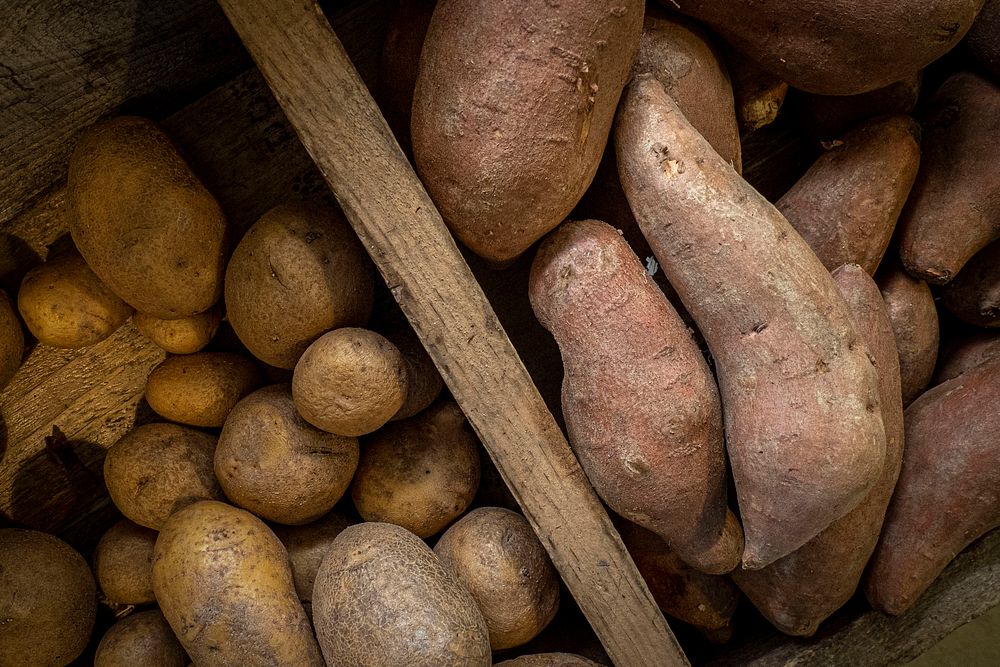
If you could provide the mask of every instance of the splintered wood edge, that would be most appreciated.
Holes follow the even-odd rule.
[[[575,458],[441,218],[318,6],[298,0],[246,3],[239,0],[220,0],[220,4],[258,65],[300,137],[469,420],[474,427],[596,633],[617,665],[685,665],[686,659]]]

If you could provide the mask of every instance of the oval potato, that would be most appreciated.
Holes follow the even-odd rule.
[[[141,605],[155,602],[151,576],[153,549],[157,536],[157,532],[123,519],[107,530],[99,541],[94,553],[94,570],[99,587],[109,602],[126,605]]]
[[[139,331],[159,347],[172,354],[193,354],[204,348],[211,340],[221,324],[221,309],[216,305],[203,312],[190,317],[173,320],[166,320],[142,313],[136,313],[133,320]]]
[[[284,545],[288,553],[297,595],[304,602],[311,601],[315,580],[323,559],[333,543],[334,539],[346,528],[355,523],[339,513],[332,512],[324,517],[306,525],[297,526],[277,525],[273,526],[274,532]]]
[[[263,379],[257,366],[248,358],[235,354],[219,352],[202,352],[194,354],[169,357],[151,372],[147,381],[145,396],[151,408],[166,419],[187,425],[205,427],[218,427],[224,424],[227,416],[239,400],[261,385]]]
[[[130,614],[113,625],[105,634],[97,648],[94,660],[94,667],[183,667],[189,663],[187,655],[160,611],[155,609]]]

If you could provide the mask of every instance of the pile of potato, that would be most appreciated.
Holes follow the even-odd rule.
[[[871,7],[850,0],[763,7],[747,0],[509,2],[402,0],[385,43],[379,97],[385,113],[456,239],[501,270],[526,252],[533,253],[527,292],[514,300],[554,336],[563,360],[562,415],[575,452],[662,610],[723,643],[742,594],[783,633],[808,636],[860,588],[875,608],[894,615],[907,611],[957,553],[1000,523],[1000,332],[1000,228],[1000,173],[993,161],[1000,130],[1000,0],[903,1]],[[74,250],[51,257],[25,276],[15,303],[0,292],[0,385],[9,381],[25,354],[22,322],[39,344],[74,349],[99,343],[128,321],[170,355],[149,374],[144,397],[159,419],[138,425],[107,450],[103,482],[123,518],[102,536],[90,563],[57,537],[15,528],[0,530],[0,665],[66,665],[90,642],[98,598],[122,614],[96,647],[96,665],[490,665],[495,653],[527,644],[552,621],[561,603],[558,576],[524,516],[507,509],[474,503],[482,472],[479,443],[414,333],[394,312],[376,312],[375,271],[340,211],[322,204],[283,203],[263,215],[240,239],[231,239],[222,208],[157,124],[144,118],[119,116],[84,131],[69,162],[67,192]],[[781,197],[770,202],[742,178],[742,139],[774,120],[783,107],[811,128],[824,151]],[[571,654],[539,654],[502,663],[540,667],[595,664]],[[962,41],[961,50],[920,73]]]

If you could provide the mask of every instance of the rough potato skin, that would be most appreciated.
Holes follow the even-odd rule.
[[[416,168],[449,228],[470,250],[492,262],[510,262],[567,216],[592,181],[607,141],[618,100],[638,48],[645,4],[640,0],[564,0],[558,3],[531,0],[516,3],[487,0],[439,0],[425,38],[414,97],[411,130]]]
[[[876,277],[881,292],[894,330],[899,359],[904,407],[908,405],[920,395],[928,385],[933,375],[938,353],[940,334],[937,310],[931,290],[924,281],[915,279],[894,263],[887,266]]]
[[[93,271],[115,294],[139,311],[165,319],[188,317],[212,307],[221,294],[226,251],[226,222],[218,203],[192,172],[168,137],[149,119],[123,116],[96,124],[83,132],[71,156],[66,196],[73,215],[69,216],[71,234],[79,251]]]
[[[960,72],[951,76],[930,99],[922,119],[923,135],[923,154],[921,168],[901,220],[900,255],[907,272],[935,284],[946,283],[953,279],[971,257],[1000,235],[1000,171],[996,164],[996,147],[1000,140],[1000,87],[973,73]]]
[[[811,636],[822,622],[849,600],[856,590],[879,537],[886,511],[898,478],[903,456],[903,415],[898,358],[893,331],[884,302],[876,284],[863,267],[855,264],[840,267],[833,274],[833,278],[848,304],[859,332],[866,342],[878,368],[881,412],[886,435],[886,458],[879,480],[860,505],[797,550],[763,569],[755,571],[735,571],[732,578],[754,604],[779,630],[789,635]]]
[[[10,381],[20,366],[24,353],[24,337],[20,322],[12,304],[6,293],[0,289],[0,389],[4,388]]]
[[[132,613],[116,623],[106,632],[97,649],[94,660],[94,667],[184,667],[189,663],[187,655],[160,611],[154,608],[153,610]]]
[[[213,473],[213,455],[216,444],[215,438],[199,431],[174,424],[154,423],[137,427],[118,440],[108,451],[104,465],[104,478],[111,498],[122,514],[137,524],[159,531],[172,512],[195,500],[209,498],[223,498],[223,493]]]
[[[897,222],[917,173],[920,158],[919,125],[908,116],[894,116],[865,123],[847,134],[819,158],[793,187],[777,202],[776,207],[810,246],[829,272],[844,264],[859,264],[870,275],[874,274],[888,246]]]
[[[0,529],[0,655],[0,667],[62,667],[77,658],[87,645],[96,615],[96,587],[89,568],[83,557],[67,544],[54,536],[30,530]]]
[[[979,63],[996,77],[1000,78],[1000,0],[987,0],[966,38],[965,43],[967,50]]]
[[[724,444],[718,391],[709,369],[689,330],[645,271],[640,262],[614,227],[592,220],[566,223],[548,237],[535,256],[528,293],[537,318],[556,337],[564,365],[562,403],[569,439],[596,491],[615,512],[661,535],[683,559],[697,569],[718,575],[737,567],[744,544],[737,519],[728,511]]]
[[[1000,356],[1000,336],[997,332],[976,330],[968,332],[942,345],[939,356],[934,381],[935,385],[957,377],[967,371],[989,360]]]
[[[919,99],[922,82],[922,74],[917,72],[899,81],[884,87],[862,94],[847,96],[807,95],[805,103],[817,134],[821,137],[830,138],[842,135],[868,119],[894,115],[911,115]]]
[[[601,667],[600,664],[578,655],[566,653],[547,653],[520,656],[516,658],[497,663],[495,667]]]
[[[866,578],[865,591],[870,602],[878,609],[894,615],[905,613],[959,552],[988,531],[1000,526],[1000,442],[995,435],[1000,429],[1000,359],[995,358],[929,390],[907,408],[905,413],[906,451],[898,484],[887,514],[883,532]]]
[[[335,540],[318,573],[313,594],[313,617],[318,638],[328,665],[350,665],[358,667],[450,667],[490,666],[491,656],[487,626],[472,596],[421,540],[401,527],[383,523],[364,523],[346,528]]]
[[[260,371],[253,361],[240,355],[220,352],[202,352],[194,354],[169,357],[152,371],[147,381],[145,396],[151,408],[164,418],[187,425],[203,427],[218,427],[223,425],[228,415],[239,400],[260,386],[263,380]]]
[[[408,367],[400,351],[386,338],[372,331],[358,328],[341,328],[323,335],[309,346],[296,365],[292,381],[292,391],[296,407],[305,420],[320,429],[345,436],[361,436],[377,430],[392,418],[403,405],[408,393]]]
[[[152,584],[152,561],[157,532],[123,519],[107,530],[98,543],[93,557],[94,571],[99,586],[108,602],[119,605],[141,605],[155,602]]]
[[[296,411],[289,385],[276,385],[253,392],[236,405],[225,422],[214,456],[215,473],[228,498],[235,504],[266,520],[287,524],[306,524],[329,512],[348,488],[358,463],[359,451],[357,439],[324,432],[307,423]]]
[[[444,383],[432,360],[414,332],[409,327],[400,327],[384,333],[385,337],[399,350],[403,357],[407,372],[407,391],[402,405],[391,419],[393,421],[412,417],[431,405],[441,393]]]
[[[885,439],[878,408],[877,373],[854,326],[847,307],[823,265],[781,214],[732,170],[686,120],[658,82],[639,76],[626,90],[618,120],[616,139],[622,183],[638,222],[668,278],[702,332],[717,364],[728,448],[746,539],[743,566],[759,569],[797,549],[858,504],[876,482],[885,456]]]
[[[132,320],[140,332],[155,344],[169,353],[185,355],[199,352],[211,341],[221,322],[221,309],[216,305],[203,312],[187,318],[172,320],[164,320],[142,313],[136,313]]]
[[[981,327],[992,328],[1000,327],[1000,241],[992,243],[975,255],[952,281],[942,288],[940,293],[942,305],[954,315],[965,322]]]
[[[451,526],[441,537],[433,549],[443,564],[471,593],[484,617],[489,633],[491,649],[495,651],[522,645],[535,637],[547,626],[558,610],[560,593],[558,576],[544,548],[523,516],[503,508],[484,507],[475,509]]]
[[[293,576],[296,592],[300,600],[307,602],[311,601],[314,583],[322,561],[338,534],[354,522],[342,515],[332,511],[324,517],[308,524],[298,526],[276,525],[272,527],[275,534],[281,541],[287,550]]]
[[[278,368],[292,369],[310,343],[327,331],[339,327],[365,325],[371,313],[373,300],[373,270],[363,248],[341,214],[335,210],[297,205],[281,205],[264,214],[243,237],[233,254],[226,271],[225,298],[228,320],[242,342],[259,359]]]
[[[308,619],[296,595],[286,550],[266,524],[248,512],[217,501],[206,500],[192,504],[171,516],[162,529],[154,552],[153,575],[154,590],[164,616],[194,663],[200,666],[229,665],[296,665],[321,667],[323,662]]]
[[[660,0],[665,4],[706,23],[728,42],[796,88],[811,93],[831,95],[854,95],[886,86],[922,69],[957,45],[971,26],[984,0],[899,0],[889,3],[867,3],[854,0],[801,0],[797,2],[783,2],[751,0]]]
[[[475,439],[460,408],[451,400],[441,401],[414,417],[387,425],[364,441],[360,462],[351,487],[351,495],[357,511],[367,521],[386,522],[399,525],[423,538],[436,534],[464,512],[475,496],[480,480],[479,456]]]
[[[49,260],[28,272],[22,281],[18,295],[18,308],[30,332],[44,345],[62,348],[81,348],[100,342],[116,331],[132,315],[133,309],[109,289],[87,265],[83,258],[76,252],[71,252]]]

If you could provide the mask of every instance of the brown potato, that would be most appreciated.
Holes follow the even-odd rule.
[[[933,295],[926,282],[913,278],[894,262],[881,269],[876,278],[885,303],[895,335],[899,356],[903,405],[907,405],[917,398],[927,387],[932,377],[936,363],[940,337],[938,314]]]
[[[558,610],[560,593],[558,576],[544,548],[523,516],[503,508],[484,507],[473,510],[449,528],[433,548],[444,566],[470,591],[484,617],[489,633],[491,649],[495,651],[522,645],[535,637],[547,626]]]
[[[990,71],[995,78],[1000,78],[1000,0],[987,0],[967,36],[965,43],[967,50],[979,63],[983,67]]]
[[[145,397],[151,408],[166,419],[188,425],[204,427],[218,427],[223,425],[229,413],[239,400],[257,388],[264,381],[254,361],[240,355],[218,352],[202,352],[195,354],[170,357],[157,366],[150,374],[146,384]]]
[[[82,134],[71,157],[66,196],[71,211],[70,228],[74,242],[91,269],[116,294],[137,310],[163,319],[184,318],[206,310],[217,301],[221,293],[226,251],[226,222],[218,203],[192,172],[169,139],[155,123],[142,117],[119,117],[93,125]]]
[[[487,627],[473,597],[420,539],[398,526],[382,523],[364,523],[346,528],[334,541],[318,573],[313,594],[313,616],[317,635],[328,665],[443,667],[470,667],[491,665],[491,656]]]
[[[42,344],[62,348],[80,348],[95,344],[107,338],[126,322],[133,312],[132,308],[109,289],[90,268],[78,253],[71,252],[51,259],[28,272],[22,281],[18,295],[18,307],[28,329]]]
[[[19,368],[24,354],[24,337],[20,322],[6,293],[0,290],[0,389],[6,386]]]
[[[737,118],[741,129],[751,133],[774,122],[783,105],[789,86],[777,76],[762,68],[754,61],[727,48],[725,50],[726,62],[732,82]]]
[[[526,655],[496,663],[496,667],[601,667],[601,665],[582,656],[566,653],[546,653]]]
[[[23,667],[33,665],[59,667],[69,664],[80,655],[88,643],[96,612],[96,586],[88,566],[83,557],[67,544],[54,536],[30,530],[0,529],[0,667]]]
[[[840,96],[806,95],[806,106],[819,136],[829,138],[838,136],[850,130],[856,125],[867,119],[892,115],[911,115],[919,98],[922,81],[922,73],[916,72],[905,78],[887,86],[860,95]]]
[[[206,498],[222,498],[223,494],[214,475],[212,461],[216,442],[214,437],[196,430],[173,424],[155,423],[137,427],[118,440],[108,451],[104,465],[104,478],[111,498],[122,514],[134,522],[159,531],[172,512],[195,500]]]
[[[248,231],[235,250],[226,271],[225,298],[228,319],[239,338],[256,357],[273,366],[292,370],[306,348],[323,333],[338,327],[363,326],[371,315],[374,282],[371,264],[355,235],[340,213],[331,209],[312,208],[301,205],[283,205],[268,211]]]
[[[321,667],[323,662],[308,619],[296,594],[286,550],[265,523],[248,512],[217,501],[199,501],[177,512],[163,526],[154,551],[153,584],[163,614],[194,663],[200,665],[293,665],[305,667]]]
[[[992,328],[1000,327],[1000,241],[995,241],[980,251],[969,260],[958,275],[940,290],[941,304],[962,321],[979,327]]]
[[[357,439],[324,432],[310,425],[296,412],[289,385],[276,385],[256,391],[236,404],[225,423],[215,451],[214,464],[216,476],[227,496],[232,502],[266,520],[287,524],[305,524],[329,512],[348,488],[358,463],[359,451]]]
[[[965,332],[953,338],[946,343],[941,345],[934,380],[935,385],[954,378],[991,359],[1000,356],[1000,332],[992,331],[975,330]]]
[[[407,370],[407,391],[403,404],[392,418],[393,421],[412,417],[425,409],[435,401],[443,389],[444,383],[433,362],[415,333],[406,325],[384,333],[385,337],[399,350],[403,357]]]
[[[172,354],[192,354],[201,350],[209,343],[217,331],[221,321],[221,308],[217,305],[201,313],[185,318],[173,320],[163,320],[144,313],[136,313],[132,320],[140,332],[159,347]]]
[[[412,418],[390,424],[365,440],[360,462],[351,489],[351,495],[356,508],[364,520],[392,523],[403,527],[421,537],[428,537],[440,531],[464,512],[475,496],[480,476],[479,457],[474,436],[457,404],[450,400],[440,402]]]
[[[271,528],[287,549],[296,591],[301,601],[311,602],[314,583],[323,559],[338,535],[353,522],[338,513],[333,512],[311,523],[299,526],[276,525]]]
[[[93,667],[183,667],[189,663],[187,655],[160,611],[156,609],[131,614],[119,621],[106,632],[97,648]]]
[[[373,432],[390,420],[402,407],[408,392],[408,367],[400,351],[384,337],[372,331],[356,328],[341,328],[323,335],[309,346],[296,365],[292,383],[292,392],[296,407],[305,420],[320,429],[345,436],[358,436]]]
[[[107,530],[101,538],[94,553],[94,570],[98,585],[109,603],[121,605],[140,605],[155,602],[151,575],[153,549],[157,536],[157,532],[123,519]]]

